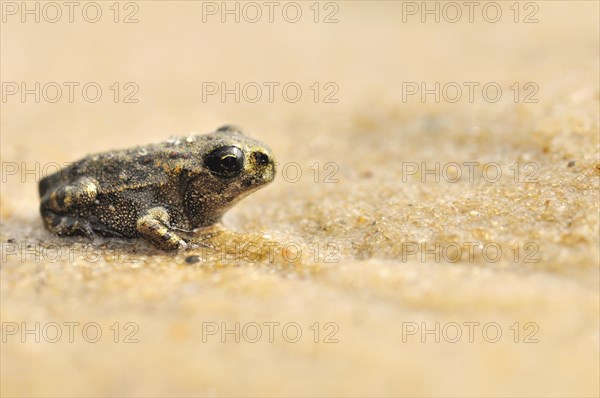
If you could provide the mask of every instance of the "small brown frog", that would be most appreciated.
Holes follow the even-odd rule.
[[[270,149],[259,141],[252,139],[235,126],[224,126],[212,133],[173,140],[167,142],[89,156],[41,180],[39,186],[41,201],[40,211],[46,228],[59,236],[82,235],[92,238],[96,235],[131,238],[142,237],[161,249],[171,250],[188,248],[189,244],[180,235],[216,223],[229,208],[246,196],[274,180],[275,171],[274,159]]]

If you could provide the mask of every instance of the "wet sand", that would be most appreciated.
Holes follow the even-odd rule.
[[[502,18],[495,24],[474,13],[475,22],[421,21],[399,2],[341,2],[327,9],[322,2],[317,24],[311,3],[298,2],[303,12],[299,23],[289,23],[277,12],[273,23],[262,21],[220,22],[220,14],[203,13],[202,2],[146,2],[119,11],[118,20],[137,18],[138,23],[115,23],[110,3],[102,3],[102,20],[91,24],[75,12],[73,23],[21,22],[17,13],[2,24],[2,82],[40,84],[38,104],[34,95],[6,94],[16,86],[4,84],[1,123],[1,299],[2,321],[1,392],[3,396],[275,396],[279,395],[362,396],[599,396],[599,388],[599,101],[598,2],[535,2],[539,10],[521,8],[517,24],[509,3],[501,2]],[[91,153],[161,141],[173,136],[208,132],[225,123],[237,123],[271,146],[279,163],[275,182],[245,199],[228,212],[220,226],[194,238],[212,247],[167,254],[138,241],[60,239],[43,230],[36,183],[43,174]],[[229,90],[240,82],[239,103],[234,92],[221,97],[222,81]],[[73,101],[69,102],[68,82],[74,82]],[[421,97],[421,82],[434,91]],[[93,90],[98,85],[103,92],[95,103]],[[54,103],[56,86],[62,87],[62,97]],[[338,23],[321,23],[327,15]],[[528,15],[538,23],[522,23]],[[297,86],[303,94],[294,102]]]

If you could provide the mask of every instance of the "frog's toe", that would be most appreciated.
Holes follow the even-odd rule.
[[[42,211],[42,215],[46,229],[60,236],[69,236],[82,235],[92,240],[94,239],[95,235],[89,222],[85,220],[65,215],[60,215],[48,210]]]

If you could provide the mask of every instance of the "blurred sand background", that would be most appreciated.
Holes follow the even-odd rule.
[[[274,22],[221,22],[217,14],[202,22],[202,2],[143,1],[120,5],[119,21],[134,10],[138,23],[114,23],[111,2],[100,2],[103,13],[99,23],[87,23],[76,9],[74,22],[37,23],[6,14],[1,29],[1,81],[22,83],[97,82],[104,90],[98,103],[85,102],[76,88],[73,103],[7,96],[1,105],[2,217],[1,310],[1,392],[3,396],[350,395],[441,396],[599,396],[599,388],[599,104],[599,4],[594,1],[539,1],[529,8],[521,1],[518,24],[510,2],[498,2],[504,14],[498,23],[485,22],[478,7],[473,22],[420,21],[419,14],[402,21],[403,2],[352,1],[320,6],[319,24],[314,22],[313,2],[298,2],[304,14],[298,23],[287,23],[276,10]],[[244,200],[225,216],[222,230],[211,238],[215,245],[275,242],[272,257],[262,254],[240,261],[213,253],[190,265],[184,258],[200,251],[169,255],[132,242],[103,242],[101,256],[88,255],[89,241],[55,238],[44,230],[38,211],[37,176],[23,171],[73,161],[91,153],[162,141],[174,135],[208,132],[225,123],[237,123],[271,146],[281,165],[296,163],[304,172],[297,183],[280,171],[274,183]],[[487,102],[476,89],[474,101],[451,102],[402,98],[402,82],[480,82],[496,82],[504,89],[498,103]],[[297,82],[304,91],[297,103],[286,102],[277,89],[272,104],[264,97],[256,103],[202,97],[202,83]],[[478,165],[474,180],[427,182],[403,172],[403,163],[494,162],[502,167],[501,179],[492,183],[483,179]],[[456,262],[407,254],[407,242],[454,247],[477,241],[473,260],[465,254]],[[134,82],[139,103],[114,102],[110,85]],[[338,103],[323,103],[324,88],[316,104],[309,86],[336,83]],[[537,103],[523,103],[525,89],[515,104],[513,83],[535,82]],[[103,336],[96,344],[84,341],[80,325],[98,323]],[[236,321],[244,331],[238,344],[234,335],[207,335],[207,326],[234,328]],[[510,167],[516,162],[536,168],[534,182],[524,182],[524,168],[515,183]],[[295,321],[303,334],[297,343],[287,342],[280,328]],[[482,255],[482,244],[503,250],[495,263]],[[124,343],[127,322],[137,324],[136,343]],[[37,343],[34,334],[22,335],[22,327],[35,328],[36,321],[46,332]],[[46,324],[61,324],[62,338],[53,344]],[[324,183],[328,161],[338,166],[335,183]],[[252,323],[262,325],[262,338],[252,344]],[[280,323],[271,343],[264,322]],[[79,322],[71,343],[64,322]],[[479,323],[471,343],[465,322]],[[325,15],[336,10],[337,23],[321,23]],[[292,248],[301,247],[301,258],[290,262]],[[495,344],[495,329],[481,330],[490,323],[503,332]],[[453,344],[455,325],[461,326],[462,338]],[[421,333],[437,326],[442,338]],[[538,23],[521,23],[534,10]],[[118,343],[110,326],[119,323]],[[331,332],[338,343],[323,342]],[[309,167],[319,162],[319,177]]]

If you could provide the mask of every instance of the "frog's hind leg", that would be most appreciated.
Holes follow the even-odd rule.
[[[86,177],[82,177],[72,184],[64,185],[52,191],[47,191],[47,186],[41,201],[40,210],[46,229],[60,236],[83,235],[93,239],[94,235],[91,225],[87,220],[70,215],[68,212],[74,208],[81,208],[90,205],[96,199],[98,190],[97,184],[93,179]]]
[[[82,235],[92,240],[95,236],[93,230],[89,221],[67,215],[58,214],[48,209],[42,207],[41,212],[44,223],[47,230],[60,236],[67,236]]]
[[[96,200],[98,193],[98,183],[94,179],[87,177],[82,177],[71,184],[64,185],[52,191],[46,191],[42,198],[42,208],[46,208],[58,213],[65,213],[73,207],[83,207],[91,204]]]

